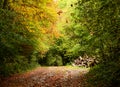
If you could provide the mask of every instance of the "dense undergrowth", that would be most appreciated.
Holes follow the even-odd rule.
[[[120,69],[118,68],[120,65],[119,64],[115,64],[112,60],[112,62],[110,62],[106,64],[101,64],[97,66],[93,67],[87,75],[87,77],[90,79],[87,80],[89,84],[88,83],[88,87],[119,87],[120,85],[119,81],[120,83]],[[120,62],[115,62],[118,63]]]

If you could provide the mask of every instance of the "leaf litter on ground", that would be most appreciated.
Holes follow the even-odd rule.
[[[39,67],[31,71],[21,74],[11,75],[13,76],[3,78],[0,83],[0,87],[85,87],[86,85],[86,80],[85,76],[89,70],[89,68],[72,67],[70,66],[63,66],[57,67],[57,66],[55,67]]]

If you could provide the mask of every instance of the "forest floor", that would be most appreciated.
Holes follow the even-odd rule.
[[[82,68],[68,67],[62,66],[60,67],[39,67],[31,71],[25,72],[27,73],[12,75],[12,76],[1,79],[0,83],[0,87],[84,87],[86,86],[86,82],[85,79],[86,81],[85,74],[90,70],[86,68]]]

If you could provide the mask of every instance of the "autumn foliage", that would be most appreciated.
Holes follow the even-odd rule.
[[[27,69],[32,66],[32,67],[37,64],[37,55],[43,55],[49,48],[53,43],[54,45],[54,39],[59,37],[60,35],[59,31],[56,28],[57,14],[56,9],[56,5],[53,1],[53,0],[10,0],[2,0],[2,2],[0,4],[0,49],[0,74],[8,75],[9,74],[13,73],[20,72]]]

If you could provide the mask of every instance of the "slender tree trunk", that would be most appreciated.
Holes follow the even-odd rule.
[[[8,0],[4,0],[3,3],[3,7],[1,8],[6,9],[7,7]]]

